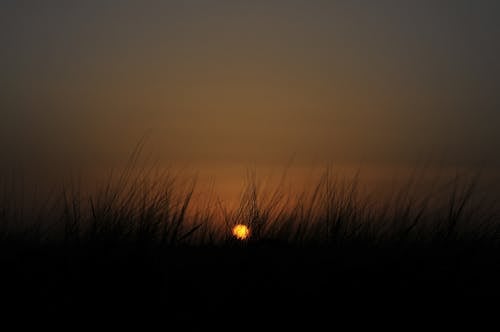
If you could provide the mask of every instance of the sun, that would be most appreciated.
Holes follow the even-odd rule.
[[[236,238],[240,240],[244,240],[248,238],[250,234],[250,229],[246,225],[240,224],[238,224],[234,226],[232,230],[232,233]]]

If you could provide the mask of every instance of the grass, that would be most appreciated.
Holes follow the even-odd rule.
[[[486,299],[500,296],[500,286],[496,283],[500,275],[499,247],[500,221],[496,204],[481,197],[479,176],[456,176],[441,182],[423,195],[417,191],[419,176],[414,176],[384,199],[365,193],[356,176],[342,179],[329,168],[309,189],[298,193],[287,189],[286,176],[273,188],[261,183],[255,173],[250,171],[238,208],[229,209],[214,195],[192,204],[197,193],[196,178],[184,180],[171,173],[157,174],[137,168],[139,149],[133,154],[124,173],[113,176],[92,195],[85,194],[74,180],[59,192],[46,198],[39,207],[27,209],[12,185],[4,184],[0,199],[0,248],[2,304],[15,312],[45,312],[52,314],[126,315],[157,314],[186,324],[197,317],[224,320],[241,314],[272,318],[283,312],[291,316],[337,311],[338,315],[381,306],[385,299],[396,307],[423,302],[428,306],[438,303],[453,304],[468,299]],[[251,239],[240,241],[231,237],[231,228],[238,223],[247,224],[252,231]]]

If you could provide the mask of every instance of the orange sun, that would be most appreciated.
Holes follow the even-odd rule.
[[[248,238],[250,234],[250,230],[246,225],[240,224],[238,224],[234,226],[232,230],[232,234],[238,239],[240,240],[244,240]]]

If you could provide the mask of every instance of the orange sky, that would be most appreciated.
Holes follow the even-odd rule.
[[[243,181],[245,169],[250,166],[281,169],[292,159],[298,168],[315,169],[323,164],[360,165],[366,169],[409,167],[420,161],[453,168],[482,167],[495,170],[500,164],[500,135],[497,127],[499,122],[500,48],[496,40],[500,31],[499,4],[489,1],[421,1],[417,2],[391,1],[370,2],[344,1],[106,1],[3,1],[0,5],[0,104],[2,115],[0,126],[1,169],[35,170],[59,175],[71,169],[90,173],[122,164],[141,137],[147,136],[146,150],[159,164],[196,169],[230,187]]]

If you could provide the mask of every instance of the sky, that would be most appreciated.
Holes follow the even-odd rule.
[[[140,139],[146,138],[145,150],[161,165],[186,165],[193,169],[211,170],[221,182],[230,182],[240,174],[233,170],[250,165],[283,166],[291,161],[304,168],[330,163],[369,167],[401,166],[429,160],[450,167],[482,167],[493,169],[500,166],[500,42],[500,1],[433,1],[276,1],[142,1],[2,0],[0,4],[0,147],[2,169],[45,170],[56,174],[75,167],[79,169],[105,169],[123,162]]]

